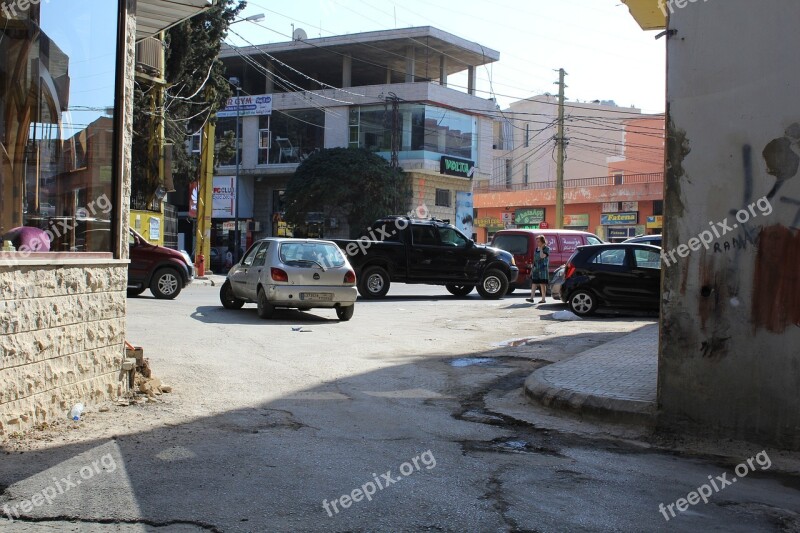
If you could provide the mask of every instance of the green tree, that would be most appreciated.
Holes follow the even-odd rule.
[[[162,119],[165,127],[164,142],[174,146],[172,165],[176,188],[186,186],[196,175],[200,159],[189,154],[185,148],[188,136],[199,131],[207,120],[215,120],[215,112],[225,105],[232,92],[222,64],[218,57],[222,43],[227,35],[228,28],[247,3],[242,0],[221,0],[208,10],[168,30],[165,39],[165,72],[166,87],[161,98],[156,82],[137,80],[134,92],[133,192],[149,198],[158,186],[158,149],[151,140]],[[231,151],[230,142],[218,143],[217,151]]]
[[[294,224],[303,224],[307,212],[324,212],[327,218],[338,215],[344,216],[349,224],[351,237],[355,238],[363,234],[364,229],[378,218],[392,214],[402,214],[407,211],[411,198],[410,182],[402,169],[393,169],[385,159],[365,149],[343,148],[323,149],[301,163],[287,185],[285,196],[287,221]]]

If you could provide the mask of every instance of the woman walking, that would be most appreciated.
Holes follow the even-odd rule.
[[[549,260],[550,248],[548,247],[544,236],[540,235],[537,238],[537,249],[534,255],[534,264],[531,273],[531,297],[526,301],[534,302],[536,289],[539,288],[541,296],[539,303],[546,303],[546,293],[549,282]]]

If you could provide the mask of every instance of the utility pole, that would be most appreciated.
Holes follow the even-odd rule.
[[[559,88],[558,129],[556,140],[558,152],[557,157],[556,198],[556,229],[562,229],[564,221],[564,174],[565,150],[566,140],[564,134],[564,121],[565,83],[565,77],[567,73],[562,67],[559,71],[559,80],[557,84]]]
[[[399,162],[400,138],[399,126],[400,122],[399,109],[399,97],[394,93],[390,91],[387,101],[391,101],[392,107],[389,123],[390,122],[391,153],[390,166],[393,168],[399,168]]]

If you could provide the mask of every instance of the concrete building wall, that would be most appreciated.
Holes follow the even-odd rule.
[[[800,255],[800,178],[797,174],[800,161],[800,56],[791,44],[800,15],[800,3],[777,0],[761,0],[756,9],[750,0],[690,4],[672,14],[668,29],[678,32],[667,41],[668,159],[665,193],[665,252],[677,250],[714,226],[721,234],[708,249],[701,247],[664,269],[658,394],[662,424],[680,424],[800,449],[800,277],[797,272]],[[747,27],[747,32],[730,32],[736,27]]]

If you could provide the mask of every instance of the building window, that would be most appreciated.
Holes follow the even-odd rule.
[[[76,251],[112,252],[117,238],[118,206],[111,204],[119,189],[117,161],[118,136],[116,126],[118,74],[118,34],[119,2],[97,2],[93,0],[52,0],[44,2],[19,2],[12,8],[0,10],[0,233],[29,248],[34,238],[33,250],[68,252]]]
[[[436,189],[435,205],[442,207],[451,207],[451,191],[446,189]]]
[[[653,201],[653,215],[656,216],[663,216],[663,200],[657,200]]]
[[[215,133],[215,140],[217,144],[221,143],[227,139],[230,143],[231,151],[230,157],[226,158],[221,158],[219,162],[219,166],[234,166],[236,163],[236,154],[234,149],[236,140],[236,129],[237,117],[226,117],[224,118],[218,118]],[[238,135],[239,141],[239,162],[242,163],[242,148],[243,144],[242,140],[243,122],[243,118],[239,116],[239,131]]]
[[[530,137],[530,124],[526,122],[525,127],[525,136],[524,145],[525,147],[529,147]]]
[[[325,112],[319,109],[302,109],[304,110],[283,111],[273,110],[272,116],[259,116],[259,127],[260,131],[269,130],[269,142],[259,138],[259,151],[258,164],[273,164],[300,163],[312,154],[324,148]]]
[[[524,166],[524,171],[523,175],[524,185],[528,186],[529,182],[529,163],[525,161]]]
[[[400,104],[396,120],[392,118],[391,107],[377,106],[366,106],[351,110],[350,115],[349,146],[365,148],[388,159],[391,155],[392,131],[399,137],[400,157],[437,159],[443,155],[475,160],[477,153],[477,119],[473,116],[434,106],[414,103]]]
[[[614,185],[623,185],[623,173],[615,173],[613,176],[614,181]]]
[[[511,187],[513,182],[513,176],[512,159],[505,159],[505,182],[507,187]]]

